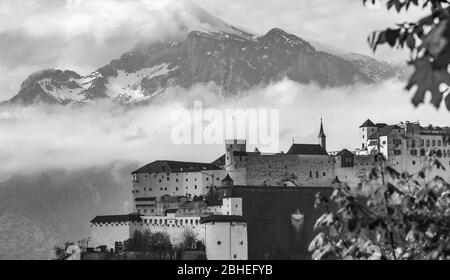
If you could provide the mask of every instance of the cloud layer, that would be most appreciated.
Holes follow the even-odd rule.
[[[287,80],[265,87],[243,93],[239,96],[224,98],[213,85],[200,85],[189,90],[173,89],[164,96],[149,105],[124,108],[110,103],[102,103],[80,107],[64,107],[60,106],[20,108],[16,107],[2,108],[0,115],[0,154],[0,178],[5,179],[8,175],[33,173],[49,169],[60,168],[71,170],[83,168],[104,166],[120,161],[146,163],[160,159],[185,160],[210,162],[224,153],[224,147],[220,145],[176,145],[172,143],[171,133],[176,123],[173,119],[174,112],[181,109],[193,111],[193,100],[202,100],[204,108],[231,109],[263,108],[280,110],[280,150],[286,151],[289,147],[293,137],[297,143],[316,143],[320,120],[323,116],[329,151],[357,147],[358,126],[368,118],[378,122],[395,123],[408,120],[415,121],[420,120],[422,124],[449,125],[444,121],[449,114],[444,109],[436,110],[430,106],[423,106],[416,109],[410,104],[410,95],[404,92],[402,83],[390,81],[380,85],[366,85],[329,89],[323,89],[312,85],[306,86]]]

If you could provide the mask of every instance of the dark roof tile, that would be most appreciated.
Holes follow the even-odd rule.
[[[140,168],[131,174],[147,173],[166,172],[170,173],[179,172],[199,172],[205,170],[221,170],[221,168],[214,164],[207,163],[191,162],[169,161],[155,161]]]
[[[293,144],[290,149],[289,148],[288,154],[293,154],[312,155],[328,155],[327,151],[321,146],[317,144]]]
[[[95,217],[91,222],[92,223],[112,223],[131,222],[142,222],[141,215],[137,213],[131,213],[133,214],[123,215],[117,215],[99,216]]]
[[[360,127],[360,128],[367,127],[376,127],[376,125],[369,119],[367,119]]]
[[[223,222],[246,222],[246,220],[243,216],[225,215],[209,215],[211,216],[204,217],[200,219],[200,223],[218,222],[218,223]]]
[[[388,125],[384,127],[378,130],[379,131],[372,134],[369,136],[369,140],[377,139],[379,135],[380,136],[385,136],[387,135],[395,129],[402,129],[402,128],[396,125]]]

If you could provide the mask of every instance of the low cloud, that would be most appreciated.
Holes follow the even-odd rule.
[[[170,90],[163,96],[148,105],[125,107],[106,102],[82,106],[65,106],[2,107],[0,113],[0,178],[4,179],[15,174],[30,174],[50,169],[60,168],[70,170],[75,170],[83,168],[107,166],[115,162],[138,162],[142,164],[161,159],[183,160],[211,162],[224,153],[224,147],[220,145],[176,145],[172,143],[171,133],[174,126],[173,113],[181,109],[193,110],[193,100],[202,100],[204,108],[231,109],[263,108],[280,110],[280,150],[287,151],[294,137],[296,143],[316,143],[320,119],[324,119],[325,132],[327,136],[329,150],[352,149],[357,146],[358,126],[368,118],[378,122],[396,123],[402,121],[415,121],[420,120],[422,124],[449,125],[444,122],[449,113],[443,108],[437,110],[428,104],[415,109],[410,102],[410,95],[403,90],[404,83],[389,81],[379,85],[361,85],[357,86],[325,89],[312,85],[302,85],[287,79],[263,88],[254,89],[234,97],[224,97],[215,85],[200,85],[188,90],[178,88]],[[278,152],[273,150],[266,152]]]

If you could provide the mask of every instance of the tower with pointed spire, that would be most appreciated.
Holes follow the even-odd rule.
[[[323,125],[323,121],[321,117],[320,131],[318,136],[318,140],[319,144],[322,147],[326,150],[326,136],[324,132]]]

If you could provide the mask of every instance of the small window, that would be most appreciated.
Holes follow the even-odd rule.
[[[219,245],[221,245],[221,241],[217,241],[217,245],[221,246]]]

